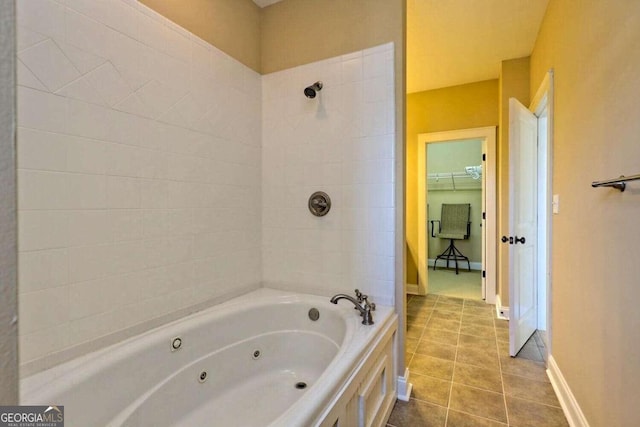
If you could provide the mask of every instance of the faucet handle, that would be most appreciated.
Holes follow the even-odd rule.
[[[362,303],[362,299],[363,295],[359,290],[360,289],[355,289],[355,293],[356,297],[360,303],[361,301]]]
[[[373,302],[370,303],[368,300],[368,295],[363,295],[362,297],[362,301],[364,304],[364,308],[366,308],[368,307],[371,311],[375,311],[376,306],[377,305]]]
[[[375,311],[376,307],[376,304],[372,302],[372,303],[369,304],[371,311]]]

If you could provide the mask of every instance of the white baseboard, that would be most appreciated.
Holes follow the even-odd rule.
[[[573,427],[589,427],[588,422],[569,386],[563,376],[552,355],[549,355],[547,363],[547,374],[549,378],[570,426]]]
[[[411,284],[407,283],[405,287],[406,293],[414,295],[419,295],[419,289],[417,284]]]
[[[412,389],[412,385],[409,381],[410,370],[407,367],[405,370],[404,376],[399,376],[397,380],[397,388],[398,394],[397,399],[407,402],[410,400]]]
[[[500,295],[498,295],[500,294],[496,295],[496,314],[499,319],[505,320],[509,320],[509,307],[507,306],[503,306],[502,303]]]
[[[470,266],[471,270],[481,271],[482,269],[482,263],[480,262],[470,262]],[[428,259],[427,265],[432,268],[434,264],[435,260],[436,259]],[[459,269],[464,269],[463,266],[464,264],[466,267],[466,261],[458,261],[459,263]],[[445,267],[446,265],[446,261],[440,260],[438,264],[439,267]],[[451,264],[451,261],[449,266],[453,266],[450,268],[455,268],[455,264]]]

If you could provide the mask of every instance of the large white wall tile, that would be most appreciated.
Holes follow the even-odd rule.
[[[62,133],[66,133],[67,113],[67,99],[63,97],[32,89],[23,87],[18,87],[17,94],[17,115],[18,125],[23,127],[53,132]]]
[[[69,277],[68,270],[68,249],[53,249],[25,252],[22,253],[19,259],[19,266],[18,270],[20,287],[20,292],[31,292],[44,289],[59,287],[68,284]]]
[[[17,167],[20,169],[35,169],[47,171],[58,171],[63,172],[67,170],[67,138],[65,135],[40,131],[27,128],[20,128],[18,137],[20,141],[17,154]]]
[[[52,93],[74,80],[81,76],[78,71],[55,43],[50,38],[43,42],[22,51],[17,55],[23,63]]]
[[[43,249],[58,248],[64,248],[69,246],[69,218],[66,211],[32,210],[25,210],[19,208],[18,236],[19,252],[23,252]],[[19,188],[19,192],[26,191]]]
[[[17,10],[17,18],[18,24],[30,30],[43,35],[64,41],[65,33],[65,7],[61,4],[53,0],[22,0],[16,2]]]
[[[357,288],[372,295],[373,300],[385,304],[392,304],[394,300],[393,270],[395,257],[394,192],[394,124],[391,117],[394,109],[393,78],[392,45],[382,45],[375,48],[263,76],[262,216],[263,238],[263,279],[266,284],[328,294]],[[314,218],[307,210],[307,198],[316,190],[326,191],[332,199],[332,210],[326,217]],[[315,99],[309,101],[302,93],[303,88],[317,80],[323,81],[324,87]]]
[[[21,314],[30,318],[21,330],[22,361],[31,361],[184,307],[252,285],[258,285],[261,279],[261,76],[134,0],[21,0],[17,2],[19,27],[18,150],[19,247]],[[45,297],[63,301],[60,317],[48,310],[36,315]]]
[[[22,61],[18,60],[16,64],[17,72],[17,81],[19,86],[27,87],[43,91],[47,91],[47,89],[44,85]]]

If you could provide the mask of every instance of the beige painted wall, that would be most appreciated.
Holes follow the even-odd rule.
[[[262,70],[264,74],[289,68],[299,65],[333,57],[389,42],[395,42],[397,51],[402,51],[404,12],[404,0],[284,0],[262,10]]]
[[[417,283],[418,236],[417,221],[418,210],[417,203],[417,158],[418,134],[425,133],[498,125],[498,79],[409,94],[407,96],[406,191],[406,283]]]
[[[559,0],[551,1],[531,58],[531,92],[537,89],[549,67],[555,69],[554,108],[553,192],[560,195],[560,213],[553,216],[552,259],[552,354],[591,426],[637,426],[640,397],[640,341],[638,337],[640,289],[640,248],[640,182],[630,183],[624,193],[611,189],[590,187],[591,181],[640,173],[640,123],[639,117],[640,81],[638,73],[640,65],[640,2],[622,0],[581,2]]]
[[[498,242],[497,293],[501,298],[502,305],[509,306],[509,286],[508,282],[509,264],[509,245],[502,244],[499,238],[504,235],[509,236],[509,107],[509,98],[513,97],[517,99],[524,105],[528,107],[530,102],[529,84],[530,76],[530,57],[502,60],[499,84],[499,119],[498,142],[498,160],[497,164],[498,172],[498,214],[497,218]]]
[[[251,0],[139,0],[139,1],[228,54],[259,73],[261,60],[260,49],[260,8]]]

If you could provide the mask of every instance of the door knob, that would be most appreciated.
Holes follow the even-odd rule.
[[[515,244],[522,243],[520,244],[525,244],[525,237],[518,238],[518,236],[516,236],[515,239]]]

